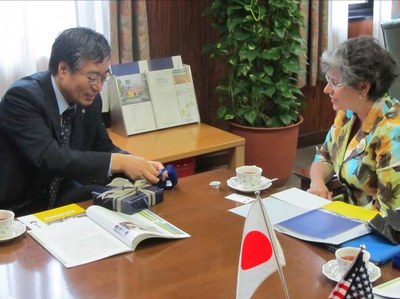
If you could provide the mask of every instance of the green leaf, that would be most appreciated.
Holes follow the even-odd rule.
[[[264,66],[264,72],[270,76],[272,76],[274,72],[274,68],[271,66]]]
[[[234,31],[233,33],[233,37],[235,40],[242,41],[247,40],[249,37],[250,36],[249,33],[246,32],[241,30],[242,31]]]
[[[285,29],[283,28],[276,27],[274,30],[274,31],[280,38],[284,38],[285,33]]]
[[[223,106],[220,106],[217,110],[217,117],[220,119],[224,119],[225,117],[228,113],[229,112],[227,107]]]
[[[258,113],[256,109],[252,109],[250,110],[246,113],[245,113],[244,117],[247,122],[251,125],[254,125],[256,121],[257,117],[257,113]]]
[[[299,66],[299,62],[296,60],[286,60],[282,62],[282,65],[286,73],[295,73],[299,71],[300,70]]]
[[[280,119],[282,123],[285,123],[283,124],[287,125],[291,124],[292,120],[293,119],[289,116],[291,115],[285,114],[283,114],[279,116]]]
[[[279,59],[279,49],[275,47],[274,48],[266,49],[268,50],[263,50],[260,56],[263,58],[272,60],[276,60]]]
[[[265,93],[268,97],[272,97],[274,94],[276,90],[277,89],[273,86],[269,86],[266,90],[265,88]]]
[[[228,31],[230,32],[235,31],[233,30],[237,27],[236,26],[242,23],[242,18],[236,17],[234,18],[228,19],[227,24]]]

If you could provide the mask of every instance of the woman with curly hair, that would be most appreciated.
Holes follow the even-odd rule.
[[[318,149],[310,171],[311,183],[309,192],[328,199],[332,199],[332,193],[328,190],[326,183],[335,173],[345,187],[346,191],[342,199],[348,203],[385,212],[388,209],[395,209],[400,208],[400,103],[395,99],[389,97],[387,93],[396,76],[396,63],[392,56],[383,48],[375,38],[368,36],[362,36],[345,41],[331,52],[324,52],[321,59],[321,68],[326,77],[327,84],[323,91],[329,95],[334,109],[337,113],[334,123],[330,129],[322,146]]]

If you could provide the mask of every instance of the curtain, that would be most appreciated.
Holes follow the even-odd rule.
[[[298,86],[303,87],[306,85],[315,86],[317,79],[320,79],[319,68],[319,59],[323,51],[327,49],[331,50],[337,47],[339,43],[348,39],[348,6],[350,1],[323,1],[301,0],[301,9],[305,21],[305,25],[301,32],[306,44],[307,51],[306,55],[306,59],[300,62],[304,72],[299,78]],[[394,0],[390,1],[378,1],[374,1],[373,30],[373,36],[379,39],[383,43],[381,27],[381,23],[392,18],[400,17],[400,6],[399,1]]]
[[[390,20],[392,15],[392,2],[395,2],[393,1],[379,1],[375,0],[374,2],[373,9],[373,36],[377,38],[378,38],[382,45],[384,45],[383,36],[381,27],[381,23],[384,21]]]
[[[110,27],[110,42],[112,51],[111,64],[118,64],[141,60],[147,60],[150,58],[148,26],[147,19],[146,0],[111,0],[109,3]],[[108,83],[103,85],[102,95],[103,103],[103,112],[109,111],[109,102]]]
[[[301,11],[304,17],[304,28],[301,28],[301,35],[305,41],[307,50],[305,59],[300,62],[303,72],[298,79],[298,83],[299,87],[303,87],[306,85],[315,86],[320,73],[319,64],[319,60],[322,53],[327,47],[327,34],[328,24],[327,20],[328,12],[328,5],[326,1],[302,0],[300,4]]]
[[[343,41],[347,40],[348,36],[348,1],[329,1],[328,14],[328,50],[334,49]]]
[[[87,1],[75,0],[77,20],[77,25],[83,27],[88,27],[93,29],[101,33],[106,37],[109,42],[110,39],[110,26],[109,5],[108,1],[101,0],[91,1]]]
[[[5,92],[10,84],[23,76],[29,75],[35,72],[40,71],[47,70],[48,66],[48,62],[52,44],[57,35],[63,30],[71,27],[82,26],[87,26],[99,32],[107,34],[108,23],[108,5],[107,1],[0,1],[0,51],[0,98]],[[95,12],[96,18],[93,17]]]
[[[392,1],[392,19],[400,18],[400,1]]]
[[[149,39],[147,18],[146,1],[142,0],[122,0],[120,1],[110,1],[110,23],[112,55],[112,64],[124,63],[134,61],[143,60],[147,60],[150,58],[149,47]]]
[[[338,44],[348,39],[348,5],[350,1],[329,1],[329,32],[328,49],[332,49],[336,48]],[[373,5],[373,36],[379,39],[383,46],[383,40],[381,28],[381,23],[392,18],[392,6],[396,6],[396,0],[390,1],[381,1],[375,0]]]

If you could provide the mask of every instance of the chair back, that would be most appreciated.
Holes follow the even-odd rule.
[[[397,63],[397,72],[399,75],[393,83],[389,91],[389,95],[400,100],[400,18],[398,19],[393,19],[389,21],[386,21],[381,24],[385,46],[387,51],[390,52],[395,59]]]

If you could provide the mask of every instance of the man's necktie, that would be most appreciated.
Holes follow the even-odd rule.
[[[73,116],[75,109],[66,109],[62,115],[61,136],[61,146],[68,146],[70,138],[71,131],[71,127]],[[59,176],[55,176],[50,183],[49,190],[49,208],[52,208],[54,205],[60,184],[63,179],[63,177]]]

